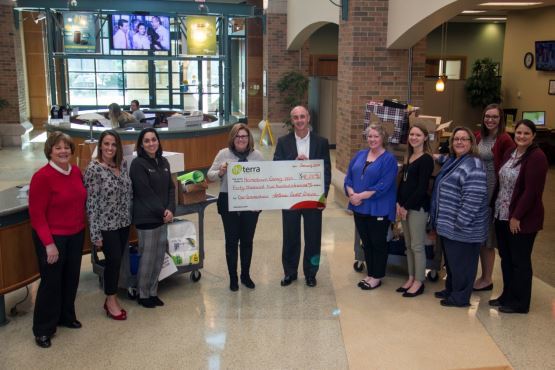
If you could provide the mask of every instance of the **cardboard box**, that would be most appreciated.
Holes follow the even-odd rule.
[[[433,116],[419,115],[411,114],[409,117],[409,127],[411,127],[415,124],[418,123],[424,126],[428,131],[430,144],[434,153],[438,151],[440,141],[443,130],[447,129],[451,125],[452,121],[441,123],[441,116]]]
[[[191,204],[198,203],[206,200],[206,190],[208,187],[207,181],[203,181],[203,182],[195,184],[183,184],[178,181],[178,204],[186,205]]]

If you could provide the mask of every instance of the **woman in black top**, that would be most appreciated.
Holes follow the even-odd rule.
[[[434,166],[427,129],[418,123],[410,128],[407,161],[403,168],[402,177],[398,192],[397,217],[401,219],[405,241],[409,276],[407,281],[396,291],[402,293],[404,297],[414,297],[424,292],[424,285],[426,261],[425,248],[426,227],[428,216],[430,200],[428,194],[429,181],[433,171]]]
[[[141,131],[136,144],[137,157],[131,162],[130,175],[133,185],[133,221],[137,230],[139,242],[139,252],[141,256],[137,277],[139,296],[138,302],[144,307],[151,308],[164,305],[157,295],[158,279],[165,255],[167,243],[167,223],[172,221],[175,210],[175,188],[172,180],[169,162],[162,155],[162,147],[160,143],[158,134],[154,128],[147,128]]]

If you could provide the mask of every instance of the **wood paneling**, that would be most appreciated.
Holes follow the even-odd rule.
[[[32,237],[30,222],[27,221],[22,223],[6,227],[0,229],[0,294],[4,294],[24,286],[35,280],[39,277],[37,260]]]
[[[205,169],[210,167],[215,157],[219,150],[227,147],[228,132],[225,132],[212,135],[186,138],[165,139],[161,139],[162,146],[165,151],[184,153],[184,167],[186,171],[198,169]],[[86,150],[80,151],[78,147],[83,144],[85,139],[76,137],[72,138],[77,147],[75,155],[72,159],[72,163],[77,163],[77,157],[90,158],[90,150]],[[122,144],[135,144],[135,141],[126,140],[122,140]]]

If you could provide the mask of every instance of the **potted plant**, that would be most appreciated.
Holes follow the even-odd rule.
[[[297,105],[301,105],[306,95],[309,81],[308,78],[301,73],[294,71],[284,74],[277,82],[278,89],[283,97],[283,102],[290,110]],[[285,126],[290,130],[292,130],[292,123],[290,117],[285,118]]]
[[[498,64],[487,58],[476,60],[473,66],[471,75],[467,80],[465,86],[468,101],[471,105],[473,107],[483,108],[489,104],[501,102],[501,94],[500,90],[501,86],[501,80],[499,75],[498,77]]]

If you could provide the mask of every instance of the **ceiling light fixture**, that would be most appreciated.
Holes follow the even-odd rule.
[[[507,7],[514,6],[523,6],[521,7],[543,4],[543,2],[486,2],[488,3],[483,3],[479,5],[482,6],[500,6],[498,7],[504,6],[502,7],[509,6]]]
[[[475,14],[484,13],[487,11],[483,10],[465,10],[461,13],[464,14]]]
[[[436,82],[435,87],[436,91],[442,93],[445,89],[445,83],[447,79],[445,72],[446,68],[446,64],[444,58],[444,54],[446,50],[447,40],[447,23],[443,23],[441,31],[441,38],[440,61],[440,73]]]

